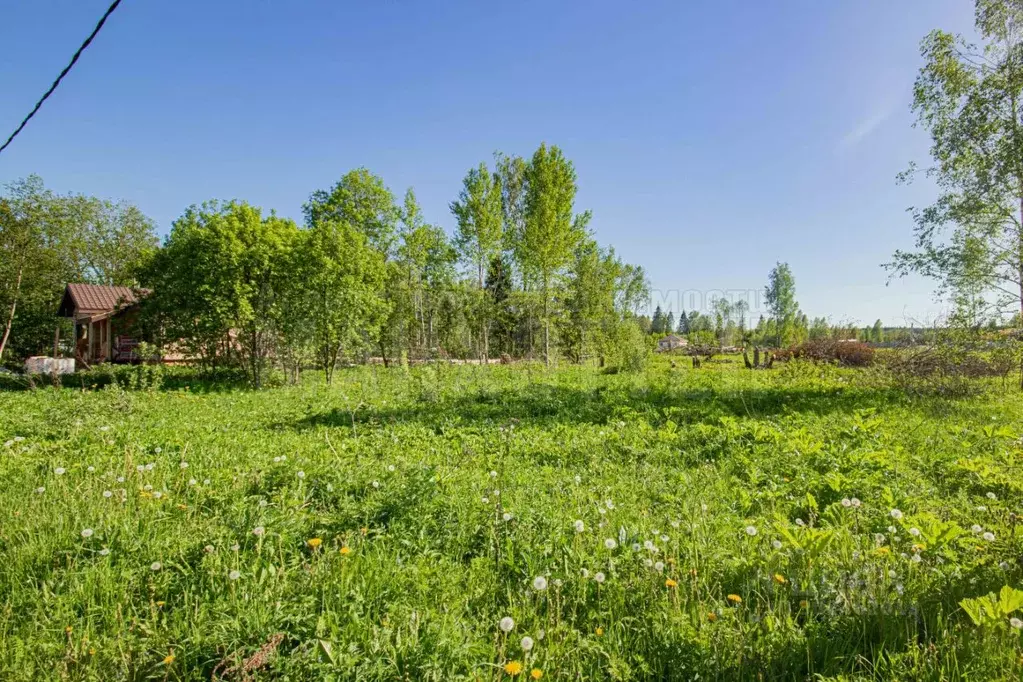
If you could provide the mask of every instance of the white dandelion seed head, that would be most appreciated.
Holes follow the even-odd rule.
[[[396,470],[395,465],[392,464],[387,467],[388,472],[393,472]]]
[[[653,560],[649,558],[645,558],[647,559],[644,559],[644,565],[647,567],[652,567],[654,564]]]
[[[373,481],[372,482],[372,487],[375,488],[379,488],[380,486],[379,482],[375,480]]]
[[[986,497],[991,500],[996,500],[997,498],[996,494],[993,492],[988,492],[987,494],[986,492]]]
[[[612,538],[607,538],[604,542],[604,546],[609,550],[614,550],[617,546],[617,541]]]
[[[597,572],[594,577],[594,580],[599,584],[600,584],[604,583],[606,578],[603,572]]]
[[[155,491],[153,494],[154,499],[160,500],[163,496],[163,493],[160,491]]]
[[[897,529],[895,526],[891,525],[887,527],[888,532],[890,533],[894,533],[898,530]]]
[[[145,466],[140,464],[136,466],[136,470],[138,473],[142,473],[146,470]]]
[[[489,475],[491,479],[496,479],[498,475],[499,474],[495,471],[493,470],[489,472]]]
[[[500,495],[501,494],[499,489],[495,489],[492,493],[495,497],[499,497]]]
[[[64,475],[66,473],[66,469],[63,467],[57,467],[54,469],[54,473],[58,476]]]
[[[484,496],[481,500],[483,504],[489,504],[489,498],[485,497]]]
[[[102,494],[103,497],[108,499],[112,497],[113,495],[112,491],[108,490],[104,490]]]
[[[654,563],[654,569],[658,572],[663,572],[665,566],[663,562],[659,561],[658,561]]]
[[[304,479],[306,475],[304,471],[300,470],[296,473],[296,476],[300,479]]]
[[[546,578],[543,576],[536,576],[532,582],[532,586],[535,591],[543,591],[547,589],[548,585]]]
[[[660,539],[663,543],[667,543],[670,539],[668,535],[662,535],[661,534]]]
[[[806,524],[805,523],[801,518],[796,518],[795,523],[797,526],[802,527]]]
[[[606,514],[606,510],[602,507],[598,507],[598,512],[600,515],[604,515]]]
[[[758,531],[757,531],[756,527],[755,527],[751,525],[745,528],[745,533],[749,536],[756,536]]]
[[[514,628],[515,622],[510,616],[506,616],[499,621],[499,627],[503,632],[508,633]]]
[[[999,563],[999,567],[1001,570],[1006,571],[1010,569],[1010,565],[1007,561],[1003,561]]]
[[[574,482],[577,484],[581,484],[581,476],[577,475],[575,476],[574,477]]]
[[[269,505],[268,501],[264,499],[260,499],[258,503],[259,508],[264,508],[268,506]]]
[[[890,516],[894,519],[898,520],[903,518],[903,512],[898,509],[891,509],[890,512]]]
[[[84,528],[81,532],[81,536],[86,539],[91,538],[94,534],[94,530],[90,528]]]
[[[125,481],[125,477],[123,476],[118,476],[116,480],[119,483],[124,483]]]
[[[573,524],[574,529],[578,533],[582,533],[585,529],[585,523],[581,520],[576,520]]]
[[[228,573],[228,578],[232,581],[238,580],[241,576],[241,572],[237,570],[233,570]]]
[[[911,560],[915,563],[919,563],[923,560],[922,559],[920,555],[921,554],[915,553],[911,556]]]
[[[860,507],[862,503],[859,499],[855,497],[851,499],[851,503],[852,507],[856,508]]]
[[[87,471],[88,473],[92,473],[96,471],[95,467],[90,465],[90,466],[87,467]]]
[[[983,536],[983,539],[990,542],[995,540],[995,536],[992,532],[988,531],[988,532],[983,533],[982,538]]]
[[[638,543],[633,543],[631,547],[634,552],[638,552],[642,548],[640,544]]]
[[[272,461],[275,463],[280,463],[281,461],[281,457],[279,456],[275,456]]]
[[[192,478],[190,479],[189,479],[188,483],[190,486],[194,486],[197,485],[198,481],[196,479]]]
[[[918,537],[921,535],[921,531],[919,529],[915,527],[911,527],[908,531],[910,535],[914,537]]]
[[[528,636],[524,636],[521,641],[521,647],[525,652],[529,652],[533,648],[534,644],[534,640]]]
[[[108,548],[103,548],[99,551],[99,555],[104,556],[106,556],[110,554],[110,549]]]
[[[252,534],[258,537],[264,536],[265,532],[265,528],[262,526],[257,526],[252,530]]]
[[[146,472],[147,471],[152,471],[155,467],[155,463],[149,463],[145,465]]]
[[[589,573],[588,569],[582,567],[581,572],[581,576],[584,580],[585,579],[589,577]]]
[[[986,512],[988,508],[984,505],[977,505],[976,510],[980,512]]]
[[[206,545],[203,550],[208,554],[212,554],[215,550],[214,546],[210,545]]]
[[[154,448],[154,452],[155,454],[159,454],[162,452],[162,448],[158,446]]]
[[[37,494],[41,494],[45,493],[46,488],[41,486],[37,488],[36,489],[35,491]]]
[[[1023,620],[1017,617],[1013,617],[1009,620],[1011,627],[1017,629],[1023,629]]]
[[[157,561],[158,562],[153,562],[150,567],[151,571],[156,572],[161,570],[162,569],[162,565],[161,563]]]
[[[852,505],[852,501],[848,498],[843,498],[841,501],[841,505],[846,508],[850,508]]]
[[[235,552],[240,551],[240,545],[236,543],[232,545],[231,545],[230,549]]]
[[[512,513],[508,512],[505,512],[502,517],[505,522],[507,522],[511,521],[513,517]]]
[[[147,492],[152,491],[153,487],[149,484],[145,484],[147,485],[143,486],[143,490]]]
[[[179,463],[179,468],[183,470],[188,468],[189,465],[187,461],[183,461]]]
[[[976,534],[981,533],[983,529],[981,525],[977,524],[973,524],[971,527],[971,531]]]
[[[203,485],[208,486],[210,485],[212,479],[206,478],[203,480]]]
[[[605,499],[605,505],[608,510],[613,510],[615,507],[612,500],[611,499],[607,499],[606,501]]]
[[[775,550],[779,550],[781,549],[783,545],[781,541],[777,539],[775,539],[771,542],[772,546]]]

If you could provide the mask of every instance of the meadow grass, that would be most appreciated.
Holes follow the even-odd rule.
[[[995,386],[982,397],[959,401],[907,396],[866,373],[794,363],[773,371],[748,371],[733,363],[679,369],[658,358],[645,373],[611,375],[578,366],[546,371],[533,365],[362,367],[339,372],[333,387],[310,373],[302,385],[254,391],[192,379],[156,390],[70,388],[0,393],[0,680],[85,680],[334,679],[382,680],[613,679],[743,680],[810,679],[1019,680],[1023,675],[1023,636],[1006,611],[975,624],[959,602],[1023,584],[1023,553],[1017,519],[1023,499],[1023,397]]]

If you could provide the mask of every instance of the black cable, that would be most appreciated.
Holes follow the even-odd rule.
[[[101,18],[92,32],[75,53],[70,62],[62,71],[46,92],[17,128],[0,148],[0,154],[4,151],[38,111],[47,98],[53,93],[63,79],[75,64],[83,52],[89,45],[99,32],[107,19],[119,5],[122,0],[114,0]]]

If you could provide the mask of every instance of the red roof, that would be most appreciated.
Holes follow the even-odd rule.
[[[138,295],[145,295],[149,291],[142,289],[134,289],[130,287],[98,285],[79,283],[69,283],[66,287],[58,313],[61,317],[75,317],[113,311],[134,304],[138,302]]]

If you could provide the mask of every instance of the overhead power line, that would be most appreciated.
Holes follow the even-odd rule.
[[[91,33],[74,54],[68,65],[62,70],[56,79],[17,128],[0,148],[0,154],[6,149],[38,111],[47,98],[53,93],[63,79],[73,67],[83,52],[90,44],[102,28],[108,18],[120,4],[121,0],[114,0],[103,15]]]

